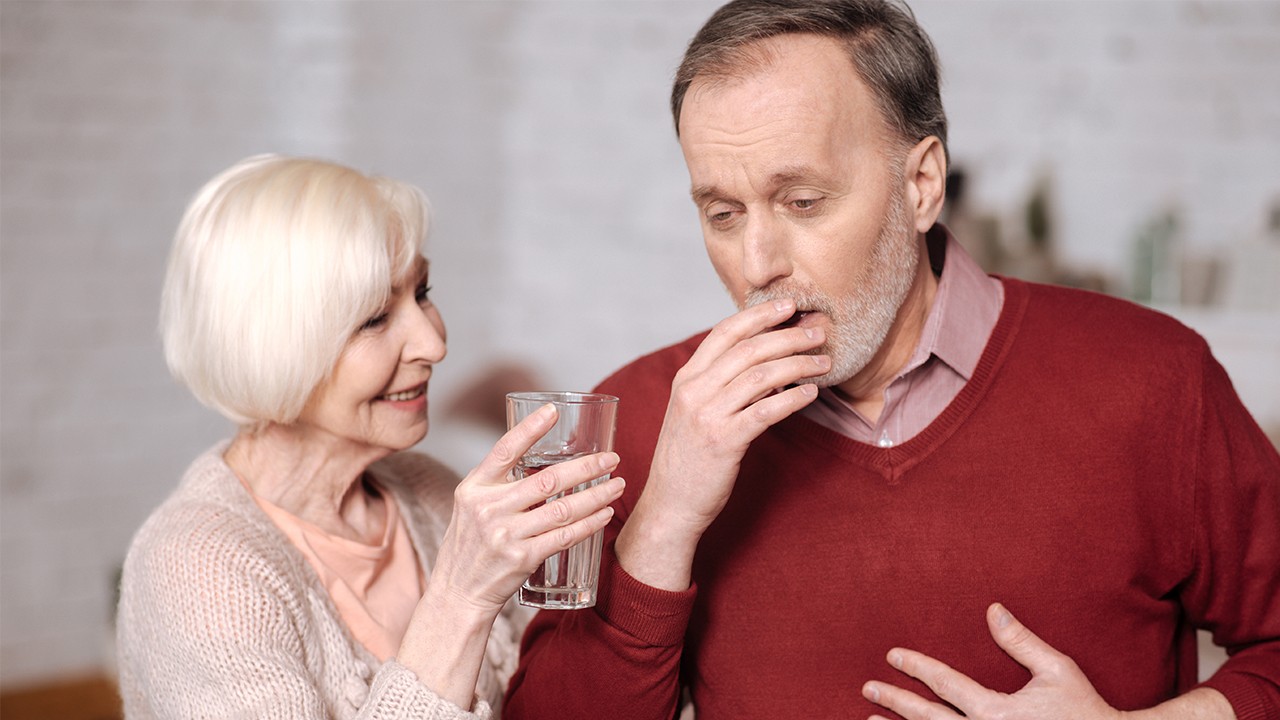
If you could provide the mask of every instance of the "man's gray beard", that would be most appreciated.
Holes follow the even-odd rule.
[[[852,378],[866,366],[882,346],[907,295],[913,284],[919,261],[919,253],[914,229],[908,220],[904,196],[900,192],[892,202],[880,234],[873,248],[869,264],[860,271],[854,292],[845,298],[831,298],[810,283],[798,284],[784,280],[765,288],[748,291],[745,305],[750,306],[780,298],[793,297],[798,308],[824,313],[829,321],[825,344],[805,354],[826,354],[832,359],[832,369],[826,374],[804,380],[822,387],[838,385]]]

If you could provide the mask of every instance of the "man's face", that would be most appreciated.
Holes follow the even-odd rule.
[[[710,260],[739,308],[779,297],[794,297],[800,310],[799,325],[824,327],[828,342],[816,351],[832,355],[833,371],[817,380],[819,385],[839,385],[857,374],[880,349],[916,276],[921,247],[906,200],[902,174],[889,159],[901,151],[882,120],[871,93],[857,75],[844,49],[830,39],[809,35],[785,35],[761,42],[773,60],[730,80],[695,78],[686,96],[680,118],[681,142]]]

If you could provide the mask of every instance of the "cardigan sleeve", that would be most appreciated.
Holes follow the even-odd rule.
[[[1192,463],[1195,483],[1194,520],[1194,569],[1181,597],[1192,623],[1210,630],[1216,643],[1228,649],[1229,659],[1204,685],[1222,692],[1231,703],[1239,720],[1280,720],[1280,456],[1236,396],[1226,373],[1206,350],[1200,400],[1200,431]]]
[[[347,641],[312,622],[314,599],[281,569],[288,564],[272,561],[272,553],[281,551],[265,541],[256,541],[253,529],[230,513],[206,508],[199,511],[170,512],[144,525],[125,562],[117,629],[122,695],[129,718],[214,718],[237,717],[306,719],[331,717],[336,706],[344,717],[488,720],[492,713],[487,702],[477,701],[475,712],[468,712],[439,697],[417,681],[413,673],[393,662],[386,663],[371,677],[371,686],[323,661],[326,646]]]

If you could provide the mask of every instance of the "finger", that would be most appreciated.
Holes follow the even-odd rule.
[[[747,426],[741,432],[754,437],[758,435],[766,428],[773,425],[808,405],[817,397],[818,388],[810,382],[792,387],[759,400],[748,407],[734,419],[734,423]]]
[[[473,479],[494,484],[506,482],[508,474],[527,451],[554,426],[557,414],[555,406],[549,403],[522,420],[503,435],[480,463],[468,474],[467,480]]]
[[[965,712],[970,713],[983,702],[991,700],[993,692],[942,662],[916,651],[894,648],[888,652],[886,658],[891,665],[900,671],[923,682],[938,697]]]
[[[862,693],[866,699],[898,714],[907,720],[938,720],[963,717],[953,710],[939,703],[932,702],[913,692],[882,682],[870,681],[863,686]]]
[[[727,351],[742,341],[755,336],[789,319],[796,311],[794,300],[783,298],[747,308],[723,320],[715,325],[691,357],[686,366],[699,370],[708,366],[720,358]]]
[[[831,361],[828,355],[792,355],[792,356],[770,361],[749,369],[733,380],[726,389],[724,394],[726,402],[733,403],[740,407],[746,407],[770,395],[781,388],[785,388],[808,378],[824,374],[831,369]]]
[[[554,528],[528,539],[528,548],[534,562],[529,569],[556,553],[570,548],[585,540],[605,527],[613,516],[614,512],[612,507],[605,507],[587,517],[565,526]]]
[[[1033,675],[1058,674],[1072,661],[1040,638],[1020,622],[1000,603],[993,603],[987,610],[987,619],[992,637],[999,646],[1017,662],[1031,671]]]
[[[547,502],[518,516],[513,526],[513,532],[516,537],[530,537],[544,533],[549,530],[571,524],[589,516],[609,505],[621,495],[625,487],[625,481],[619,477],[610,479],[598,485],[581,490],[571,491],[562,497]]]
[[[509,502],[503,503],[503,507],[522,510],[596,479],[607,475],[617,468],[619,456],[614,452],[595,453],[545,467],[530,474],[513,484]]]
[[[796,327],[767,332],[745,339],[728,349],[713,363],[703,371],[707,382],[718,388],[726,386],[744,377],[748,378],[757,377],[765,366],[774,361],[804,354],[820,346],[826,340],[823,328],[800,328]],[[814,374],[807,365],[798,377]],[[771,387],[780,387],[792,380],[778,383]],[[802,357],[814,357],[806,354]]]

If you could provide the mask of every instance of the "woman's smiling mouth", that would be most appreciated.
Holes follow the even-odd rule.
[[[401,402],[416,399],[425,393],[427,384],[425,382],[408,390],[386,394],[376,399],[393,402]]]

